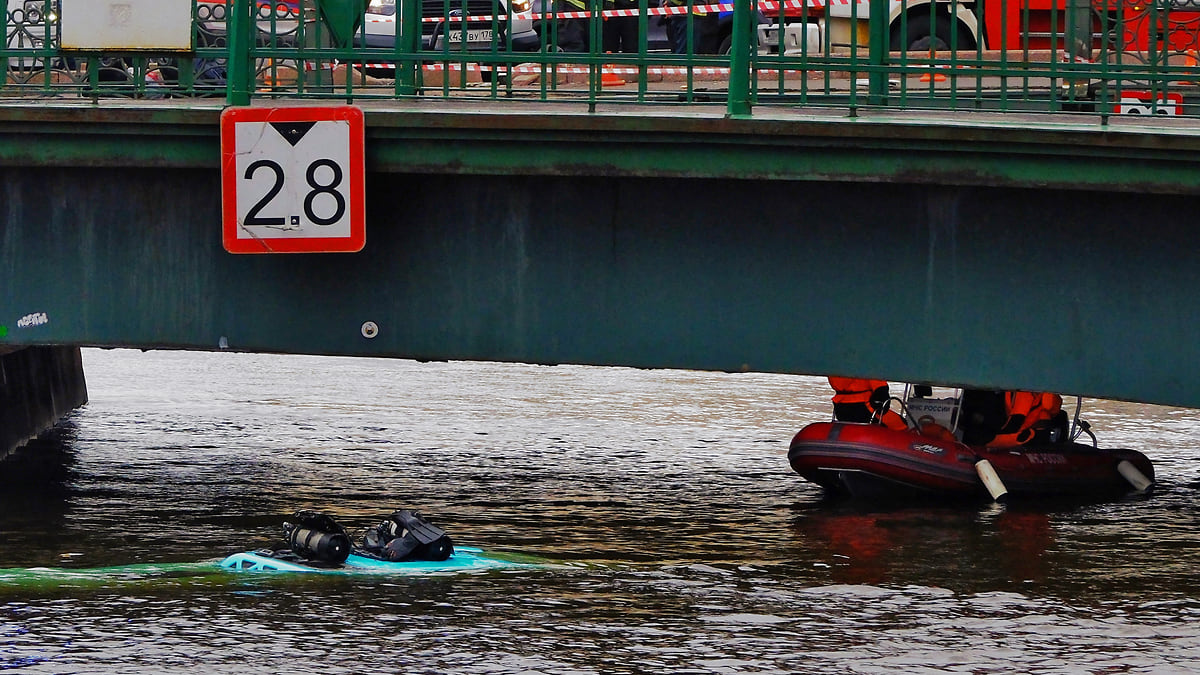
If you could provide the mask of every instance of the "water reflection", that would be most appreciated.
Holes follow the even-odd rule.
[[[809,549],[824,551],[833,582],[877,585],[901,583],[926,583],[935,578],[940,586],[965,590],[1001,587],[1012,588],[1031,583],[1044,583],[1051,572],[1047,555],[1056,543],[1051,514],[1043,510],[1023,510],[995,505],[980,511],[961,507],[924,507],[875,510],[870,508],[831,504],[804,513],[793,521],[793,530]]]

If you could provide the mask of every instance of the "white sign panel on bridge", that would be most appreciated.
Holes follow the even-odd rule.
[[[361,109],[351,106],[317,106],[288,108],[229,108],[221,116],[223,240],[225,249],[232,253],[284,253],[357,252],[365,245],[363,118]]]
[[[186,51],[191,49],[192,0],[61,0],[61,46],[65,49],[96,50],[116,49],[123,50],[155,50]],[[9,2],[10,9],[16,3]]]

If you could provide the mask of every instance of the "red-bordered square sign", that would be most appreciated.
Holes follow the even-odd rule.
[[[364,129],[363,112],[355,106],[315,106],[282,108],[244,107],[226,109],[221,117],[223,241],[230,253],[283,253],[358,252],[365,246]]]
[[[1181,92],[1120,91],[1119,99],[1114,105],[1114,112],[1118,114],[1149,115],[1164,115],[1173,116],[1183,114],[1183,97]]]

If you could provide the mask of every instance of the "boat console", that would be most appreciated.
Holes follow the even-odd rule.
[[[962,433],[959,427],[959,417],[962,399],[960,390],[947,388],[934,391],[932,387],[921,385],[906,385],[902,401],[905,415],[910,427],[924,434],[943,436],[947,434],[952,435],[957,440],[962,440]]]

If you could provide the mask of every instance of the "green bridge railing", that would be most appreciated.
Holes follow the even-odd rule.
[[[1063,113],[1200,116],[1200,0],[948,0],[280,0],[155,0],[190,3],[191,43],[163,48],[64,46],[60,35],[74,18],[60,13],[57,0],[4,0],[5,40],[0,53],[0,104],[47,98],[73,99],[219,97],[236,106],[258,99],[471,99],[599,104],[724,105],[728,115],[749,115],[762,106],[836,106],[851,109],[918,109],[1057,112]]]

